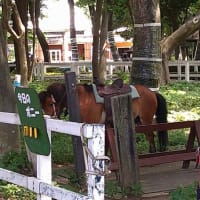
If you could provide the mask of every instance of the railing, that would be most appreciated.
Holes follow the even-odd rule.
[[[178,81],[184,80],[188,82],[191,81],[199,81],[200,79],[200,61],[186,61],[176,60],[178,61],[169,62],[168,64],[170,75],[170,79],[173,80],[180,80]]]
[[[96,158],[96,163],[88,154],[88,158],[85,159],[88,164],[88,168],[86,167],[88,190],[87,196],[67,190],[51,185],[52,168],[51,167],[51,153],[49,156],[37,155],[37,177],[30,177],[17,173],[4,169],[0,168],[0,179],[20,186],[28,189],[38,194],[37,199],[40,200],[50,200],[51,198],[59,200],[64,199],[71,200],[75,199],[86,200],[104,200],[104,175],[99,171],[104,170],[104,161],[97,158],[104,156],[105,143],[104,139],[105,130],[104,125],[92,124],[85,124],[60,120],[45,118],[46,125],[49,137],[51,137],[51,131],[55,131],[60,133],[83,137],[88,139],[88,148],[91,154]],[[0,112],[0,122],[4,123],[20,125],[21,123],[18,114],[14,113],[10,113]],[[98,171],[94,169],[100,170]]]
[[[33,71],[33,76],[38,80],[44,81],[46,79],[63,79],[63,77],[62,73],[59,74],[61,75],[51,75],[47,73],[53,69],[56,69],[61,72],[62,72],[66,70],[72,71],[76,73],[78,81],[79,80],[92,80],[92,65],[91,61],[79,61],[78,62],[74,62],[52,63],[37,63],[34,68]],[[170,61],[168,64],[170,75],[170,79],[173,80],[180,80],[178,81],[184,80],[189,82],[190,81],[199,81],[200,79],[200,61],[184,61],[178,60],[176,61]],[[107,61],[107,79],[112,79],[116,77],[116,71],[121,70],[126,72],[130,72],[129,71],[132,65],[132,61],[118,61],[120,62]]]
[[[92,80],[92,65],[91,61],[77,61],[79,62],[75,62],[55,63],[38,63],[34,68],[33,72],[33,76],[37,79],[43,81],[46,79],[63,79],[63,75],[50,75],[47,73],[53,70],[51,69],[55,69],[60,72],[64,72],[65,70],[75,72],[78,80]],[[129,61],[123,61],[117,62],[109,61],[108,60],[106,69],[107,71],[107,79],[111,79],[115,77],[116,77],[115,71],[119,69],[125,71],[129,71],[130,67],[133,64]]]

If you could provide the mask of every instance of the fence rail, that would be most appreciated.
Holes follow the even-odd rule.
[[[17,173],[4,169],[0,168],[0,179],[11,183],[16,184],[37,193],[37,200],[49,200],[52,198],[59,200],[65,200],[63,199],[71,200],[75,199],[82,200],[104,200],[104,175],[95,171],[96,168],[100,170],[104,170],[104,160],[99,160],[97,159],[95,163],[89,155],[87,158],[88,168],[86,168],[87,176],[88,192],[87,196],[67,190],[51,185],[52,170],[51,165],[51,153],[49,156],[37,155],[37,177],[30,177]],[[71,135],[85,137],[88,141],[88,148],[92,155],[96,158],[96,156],[104,156],[105,143],[104,139],[105,129],[104,125],[94,124],[85,124],[60,120],[45,118],[47,130],[49,137],[51,137],[51,131],[57,131],[55,132]],[[0,112],[0,122],[3,123],[21,125],[21,123],[18,114],[14,113],[10,113]]]
[[[72,62],[54,63],[37,63],[35,67],[34,66],[33,74],[36,79],[43,81],[46,79],[63,79],[63,75],[51,75],[47,73],[53,70],[51,69],[56,69],[61,72],[63,72],[66,70],[75,72],[78,80],[92,80],[92,65],[91,61],[80,61],[76,62],[70,61]],[[170,79],[173,80],[184,80],[189,82],[190,81],[199,81],[200,79],[200,61],[183,61],[177,60],[179,61],[170,61],[168,64],[170,75]],[[129,72],[130,68],[131,70],[132,62],[130,61],[118,61],[120,62],[107,61],[107,79],[112,79],[116,77],[116,71],[120,70],[125,72]]]

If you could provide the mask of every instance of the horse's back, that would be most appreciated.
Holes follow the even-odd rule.
[[[141,123],[146,124],[152,123],[152,121],[157,109],[157,99],[155,93],[148,88],[144,86],[137,84],[135,85],[134,85],[138,92],[140,97],[138,98],[133,99],[133,109],[134,117],[139,117],[141,121]]]
[[[80,113],[82,122],[89,123],[104,123],[105,117],[104,111],[104,107],[102,104],[96,103],[95,97],[93,93],[93,90],[91,85],[83,84],[78,84],[77,86],[78,100],[79,98]]]

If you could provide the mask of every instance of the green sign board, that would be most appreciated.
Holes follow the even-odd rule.
[[[38,95],[34,89],[30,88],[16,87],[15,90],[15,94],[17,102],[17,105],[18,111],[22,126],[23,126],[24,136],[25,141],[31,152],[42,155],[49,155],[50,151],[50,144],[48,136],[45,122]]]

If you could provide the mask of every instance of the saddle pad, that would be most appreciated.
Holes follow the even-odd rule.
[[[95,84],[92,84],[94,96],[95,96],[96,103],[104,103],[104,98],[99,95]],[[131,91],[129,94],[131,95],[132,99],[137,98],[139,98],[140,97],[137,90],[136,89],[133,85],[130,85]]]

